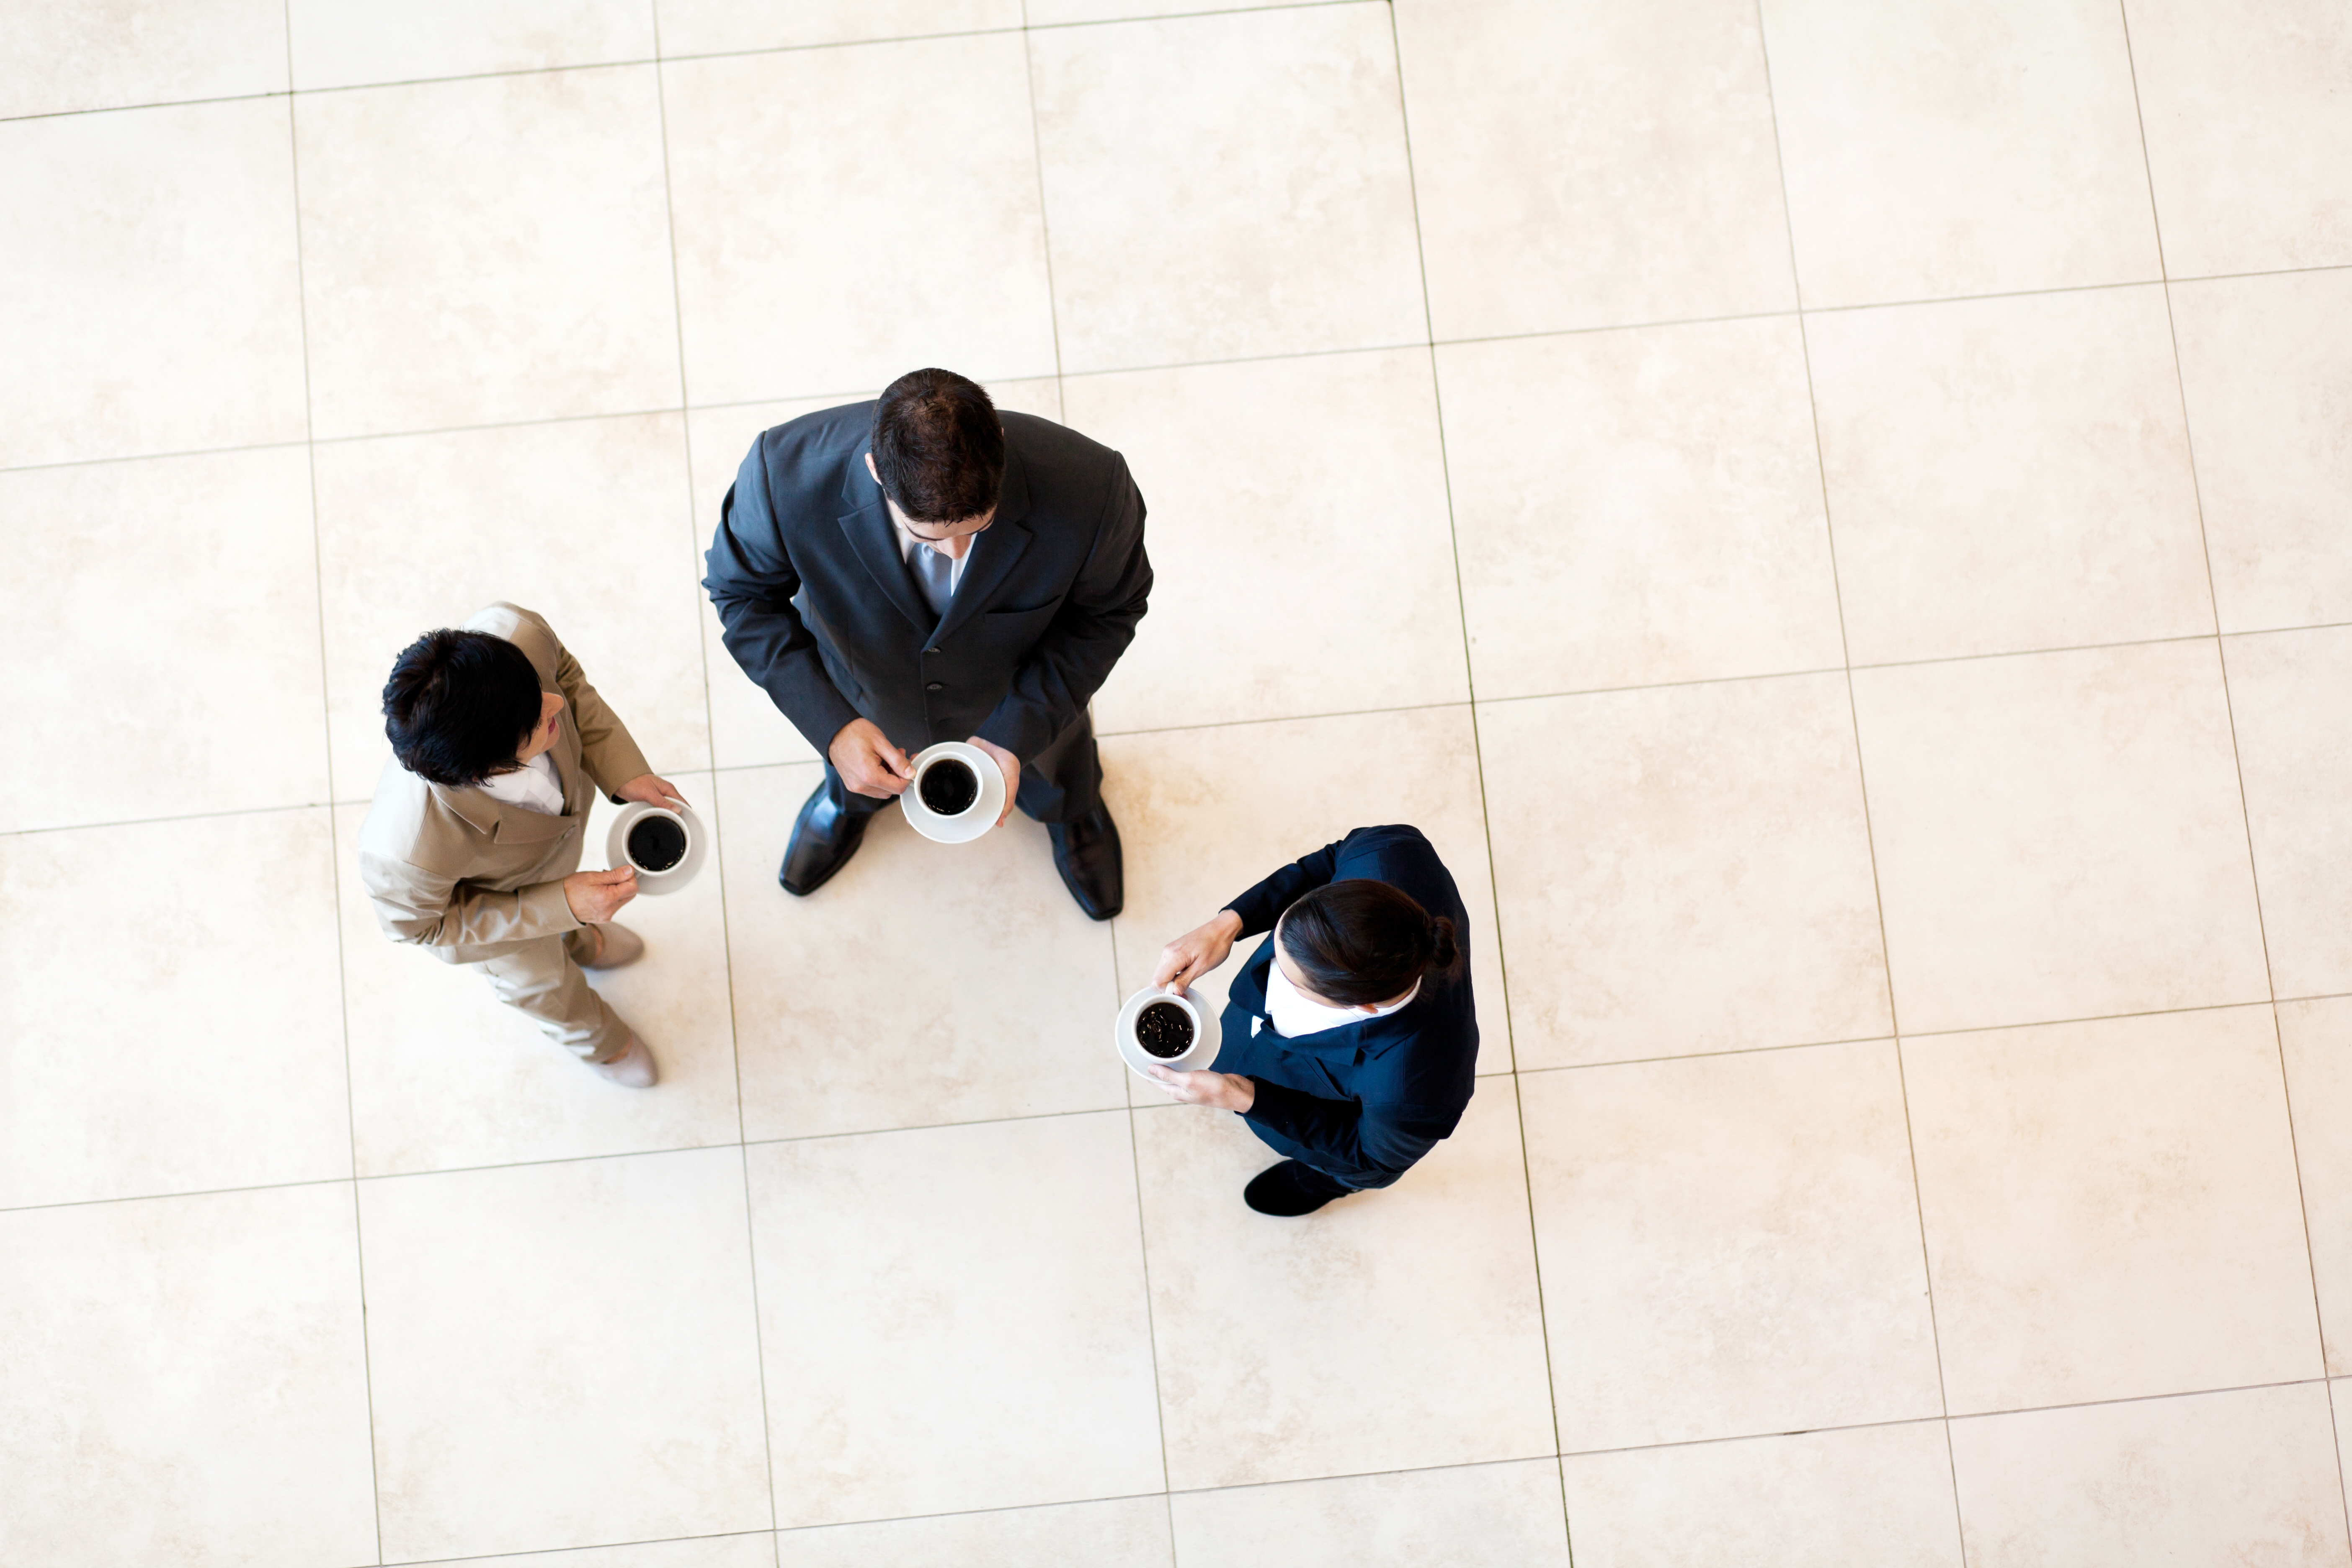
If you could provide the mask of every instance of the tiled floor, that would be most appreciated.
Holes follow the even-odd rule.
[[[0,1562],[25,1568],[309,1568],[511,1558],[513,1568],[2004,1567],[2349,1563],[2340,1425],[2352,1421],[2352,58],[2342,0],[10,0],[0,19]],[[937,362],[1125,450],[1150,501],[1159,592],[1096,713],[1129,863],[1128,913],[1096,927],[1063,896],[1033,823],[950,850],[885,816],[850,871],[803,904],[772,874],[814,758],[727,659],[695,582],[718,500],[758,429]],[[633,907],[651,956],[604,984],[668,1072],[641,1097],[596,1082],[493,1005],[480,981],[380,940],[351,868],[382,746],[373,694],[397,646],[497,596],[541,608],[723,843],[688,893]],[[1268,1156],[1236,1120],[1136,1092],[1104,1035],[1160,946],[1275,865],[1364,823],[1427,829],[1471,905],[1486,1075],[1458,1133],[1396,1187],[1289,1224],[1246,1213],[1237,1189]]]

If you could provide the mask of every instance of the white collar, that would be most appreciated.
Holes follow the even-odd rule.
[[[1418,994],[1420,981],[1400,1000],[1368,1012],[1359,1007],[1334,1007],[1307,998],[1288,981],[1276,958],[1270,962],[1266,989],[1268,1016],[1276,1034],[1290,1039],[1388,1016],[1409,1005]]]
[[[562,792],[551,755],[543,752],[522,767],[488,776],[477,786],[482,793],[498,801],[544,815],[561,816],[566,813]]]
[[[912,566],[915,550],[929,548],[929,542],[911,533],[893,516],[892,522],[898,540],[903,560]],[[962,555],[951,558],[950,590],[951,594],[960,585],[961,577],[973,554],[973,548],[969,545]]]

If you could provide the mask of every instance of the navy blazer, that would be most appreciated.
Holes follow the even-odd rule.
[[[994,521],[978,536],[945,617],[933,615],[907,567],[881,489],[866,468],[875,403],[816,411],[761,434],[739,469],[708,555],[705,585],[721,620],[727,648],[822,756],[841,728],[862,714],[906,750],[977,734],[1031,762],[1077,719],[1134,635],[1153,580],[1143,545],[1144,504],[1119,454],[1057,424],[1028,415],[1003,413],[1006,465]]]
[[[1276,1035],[1266,1016],[1266,987],[1275,942],[1269,935],[1230,984],[1215,1070],[1248,1075],[1256,1082],[1255,1103],[1245,1116],[1261,1139],[1278,1151],[1359,1187],[1385,1187],[1454,1130],[1473,1093],[1478,1037],[1470,980],[1468,921],[1454,882],[1423,833],[1410,826],[1363,827],[1270,876],[1227,906],[1243,918],[1243,936],[1271,931],[1283,910],[1308,890],[1339,879],[1370,879],[1391,884],[1454,924],[1461,961],[1450,977],[1430,974],[1412,1001],[1393,1014],[1293,1039]]]

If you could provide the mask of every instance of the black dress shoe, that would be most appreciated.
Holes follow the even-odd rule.
[[[1079,907],[1094,921],[1106,921],[1118,914],[1123,907],[1123,868],[1120,838],[1105,804],[1099,804],[1072,823],[1047,825],[1056,869]]]
[[[1255,1212],[1279,1217],[1297,1217],[1316,1211],[1334,1199],[1355,1191],[1318,1170],[1296,1160],[1286,1160],[1260,1173],[1244,1187],[1245,1205]]]
[[[801,898],[814,892],[852,858],[858,847],[872,814],[852,812],[835,793],[830,779],[820,782],[797,816],[778,879],[784,890]]]

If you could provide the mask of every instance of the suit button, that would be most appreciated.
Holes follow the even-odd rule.
[[[937,680],[927,683],[926,689],[929,691],[939,691],[944,689],[944,683]]]

